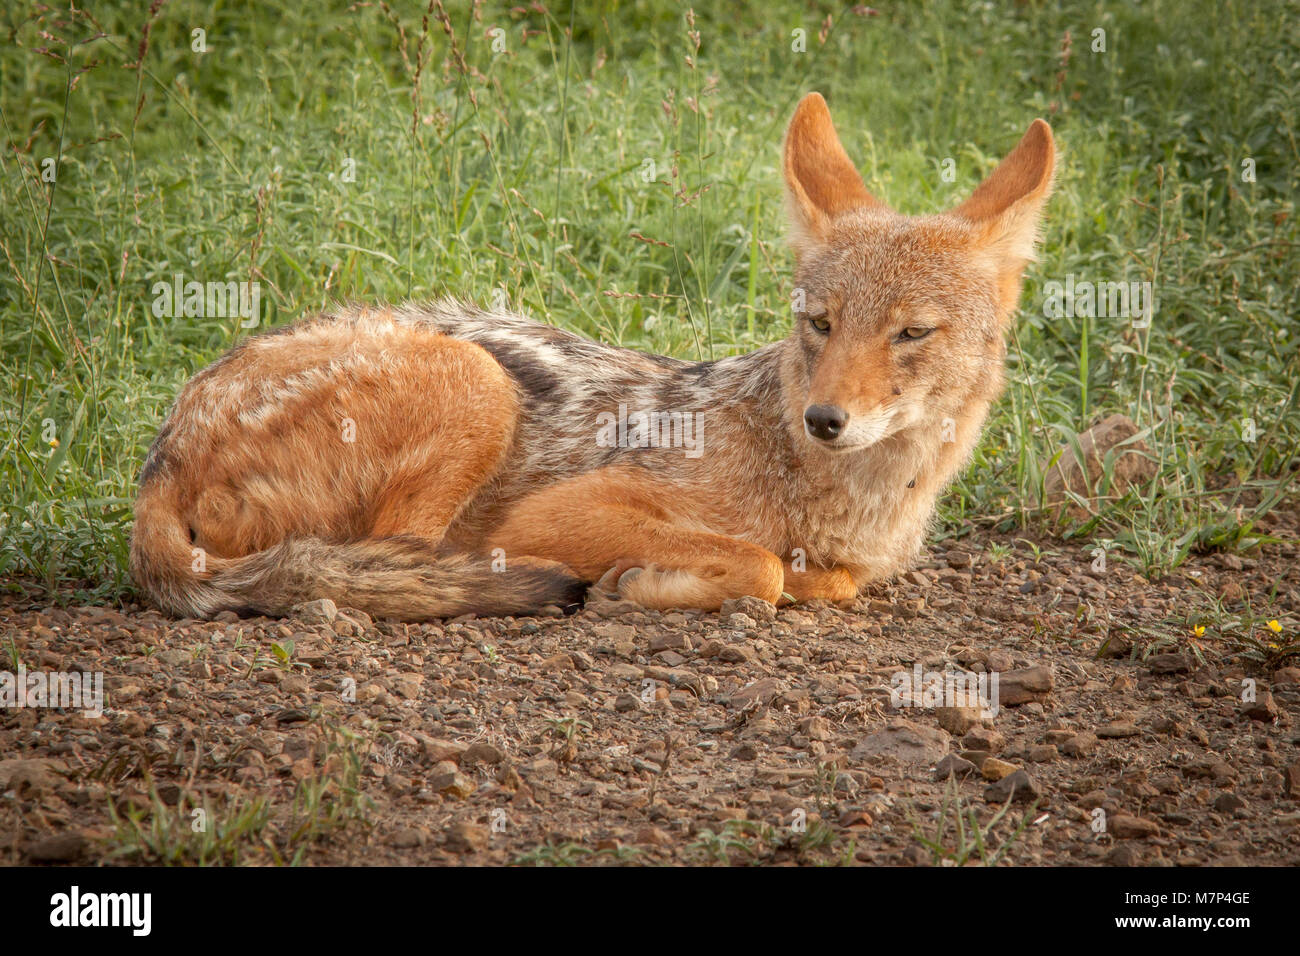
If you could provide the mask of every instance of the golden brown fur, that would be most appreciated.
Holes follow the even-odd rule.
[[[1051,132],[1041,120],[967,202],[948,215],[903,217],[870,195],[844,152],[820,95],[802,101],[787,134],[784,165],[801,312],[787,340],[717,363],[688,363],[601,345],[508,313],[489,313],[452,301],[387,310],[346,309],[248,340],[189,382],[164,425],[143,470],[131,556],[136,581],[158,604],[174,613],[208,615],[227,608],[283,615],[294,603],[322,596],[384,616],[419,619],[463,613],[516,613],[577,600],[583,583],[595,581],[647,606],[716,608],[730,596],[850,599],[862,585],[903,569],[918,551],[937,496],[966,461],[1001,382],[1005,325],[1015,307],[1055,165]],[[597,421],[622,406],[697,425],[699,451],[600,442]]]

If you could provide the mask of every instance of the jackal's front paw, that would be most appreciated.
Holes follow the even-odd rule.
[[[709,608],[718,602],[714,587],[690,571],[662,569],[653,564],[639,565],[629,562],[619,562],[602,576],[596,585],[597,589],[651,609],[664,610],[675,608]]]

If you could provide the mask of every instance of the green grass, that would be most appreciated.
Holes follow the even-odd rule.
[[[688,357],[721,357],[780,337],[788,330],[791,256],[784,245],[778,157],[781,131],[798,96],[813,88],[827,93],[847,147],[872,188],[904,213],[937,212],[966,195],[1038,114],[1051,120],[1063,150],[1058,191],[1049,208],[1041,261],[1031,268],[1009,356],[1008,384],[971,468],[942,502],[940,535],[959,534],[982,522],[1007,531],[1051,522],[1038,507],[1042,463],[1062,441],[1109,412],[1125,412],[1148,432],[1160,476],[1064,532],[1104,536],[1151,573],[1169,569],[1193,549],[1252,547],[1259,513],[1293,490],[1297,444],[1296,213],[1300,71],[1294,5],[1286,2],[894,4],[873,16],[813,3],[701,4],[693,19],[672,3],[594,0],[575,10],[503,3],[457,4],[302,4],[279,11],[239,0],[213,6],[188,0],[146,10],[91,2],[86,13],[7,5],[0,51],[0,416],[0,574],[13,586],[82,589],[81,598],[121,598],[134,483],[144,451],[182,381],[246,333],[235,319],[155,318],[150,287],[180,271],[187,279],[261,282],[264,325],[285,323],[338,297],[377,301],[455,293],[509,305],[611,342]],[[1071,273],[1098,281],[1153,280],[1161,307],[1150,330],[1133,331],[1124,320],[1044,319],[1041,284]],[[807,53],[792,53],[792,30],[806,30]],[[1091,52],[1093,29],[1105,29],[1107,53]],[[1255,420],[1257,441],[1240,440],[1242,418]],[[192,51],[193,29],[205,29],[207,53]],[[1254,160],[1256,183],[1242,182],[1242,160]],[[48,159],[58,162],[55,183],[41,180]]]

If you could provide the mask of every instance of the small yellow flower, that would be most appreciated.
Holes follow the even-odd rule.
[[[56,438],[51,438],[48,443],[51,448],[55,448],[59,447],[60,441]]]
[[[1204,625],[1197,625],[1192,628],[1192,631],[1195,637],[1200,638],[1204,636],[1206,629]]]
[[[1269,621],[1267,626],[1275,633],[1281,633],[1282,627],[1277,619]]]

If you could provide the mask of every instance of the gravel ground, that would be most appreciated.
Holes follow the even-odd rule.
[[[1294,514],[1271,530],[1287,539],[1252,556],[1197,556],[1156,584],[1116,561],[1097,571],[1090,544],[974,536],[935,551],[915,570],[843,608],[816,604],[780,609],[750,598],[719,613],[651,612],[595,594],[578,614],[398,625],[317,601],[290,619],[169,620],[146,608],[51,607],[9,596],[0,605],[0,668],[105,673],[104,715],[28,707],[0,712],[0,860],[14,863],[301,862],[314,864],[697,863],[957,864],[993,858],[1016,864],[1300,864],[1300,659],[1279,659],[1275,645],[1294,639],[1300,596]],[[999,676],[998,709],[914,706],[895,686],[919,665],[922,671]],[[971,834],[970,821],[988,834],[983,855]],[[1263,649],[1241,656],[1252,634]]]

